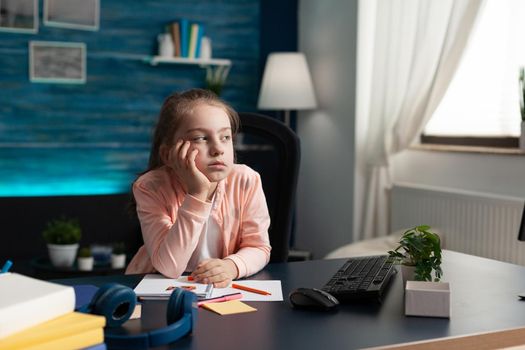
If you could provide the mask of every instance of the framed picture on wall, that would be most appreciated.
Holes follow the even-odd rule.
[[[95,31],[99,29],[100,0],[44,0],[43,24],[47,26],[52,26],[66,28],[86,30],[91,30]]]
[[[85,43],[67,42],[30,41],[29,46],[29,69],[31,82],[44,83],[82,84],[86,82],[86,47]]]
[[[0,0],[0,31],[6,31],[18,33],[27,33],[32,34],[38,32],[38,0]]]

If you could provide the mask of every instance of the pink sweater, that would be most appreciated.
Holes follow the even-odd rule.
[[[178,278],[184,271],[198,243],[203,226],[208,219],[207,214],[210,210],[211,203],[202,201],[190,195],[186,194],[170,168],[162,166],[139,177],[132,187],[137,204],[137,211],[145,244],[140,248],[127,267],[126,274],[159,272],[169,278]],[[223,237],[222,258],[232,259],[239,272],[238,279],[258,272],[268,263],[271,249],[268,234],[270,218],[259,174],[245,165],[235,164],[229,176],[218,183],[213,207],[210,214],[217,222]]]

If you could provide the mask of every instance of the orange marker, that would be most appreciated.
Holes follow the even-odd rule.
[[[179,288],[190,291],[193,290],[197,289],[196,288],[196,286],[180,286]]]
[[[263,295],[272,295],[269,292],[252,288],[245,286],[236,284],[232,284],[232,288],[234,288],[246,291]]]

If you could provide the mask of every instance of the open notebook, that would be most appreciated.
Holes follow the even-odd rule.
[[[239,280],[234,283],[267,291],[270,295],[262,295],[229,287],[227,288],[213,288],[213,285],[203,284],[189,281],[187,276],[182,276],[176,279],[167,278],[159,274],[147,274],[134,289],[137,296],[146,299],[168,299],[174,288],[184,288],[197,294],[200,299],[206,299],[218,297],[234,293],[242,293],[242,301],[283,301],[281,281],[277,280]]]

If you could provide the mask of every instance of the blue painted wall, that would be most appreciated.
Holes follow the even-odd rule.
[[[155,67],[143,63],[144,56],[156,54],[156,35],[163,31],[165,24],[182,17],[205,23],[207,35],[213,40],[213,57],[228,58],[234,62],[222,96],[240,111],[255,111],[261,71],[260,42],[260,0],[220,1],[216,0],[101,0],[100,31],[87,31],[47,27],[41,23],[37,34],[17,34],[0,32],[0,196],[17,196],[118,193],[128,192],[131,181],[146,167],[151,132],[163,99],[173,91],[203,86],[204,71],[196,66],[176,65],[159,65]],[[30,40],[84,42],[87,46],[87,83],[79,85],[69,85],[34,83],[29,82],[28,63],[28,44]],[[39,0],[39,6],[42,13],[43,0]]]

